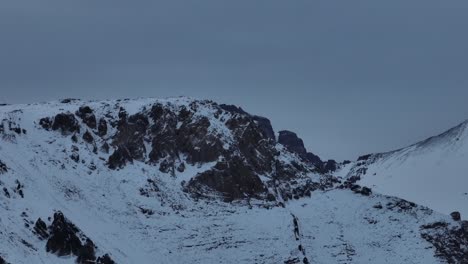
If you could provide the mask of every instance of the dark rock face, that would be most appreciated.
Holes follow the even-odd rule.
[[[40,119],[39,124],[41,127],[47,130],[51,129],[53,121],[49,118],[48,117]]]
[[[221,162],[217,164],[214,169],[201,173],[189,182],[188,187],[194,193],[196,193],[202,196],[205,192],[204,187],[208,187],[221,193],[226,200],[230,200],[239,199],[247,197],[257,196],[262,193],[266,193],[267,190],[258,176],[254,174],[252,169],[245,165],[242,160],[236,158],[229,162]]]
[[[310,152],[306,153],[306,159],[311,163],[317,166],[318,165],[322,163],[322,161],[320,157]]]
[[[289,131],[280,131],[279,133],[278,142],[284,146],[290,151],[297,154],[302,158],[306,157],[307,151],[305,147],[302,139],[298,137],[296,133]]]
[[[463,264],[468,263],[468,230],[464,228],[463,223],[459,226],[452,227],[447,223],[437,222],[432,224],[421,226],[421,236],[435,247],[436,252],[435,256],[438,257],[451,264]]]
[[[456,221],[460,221],[461,219],[461,214],[458,212],[453,212],[450,214],[453,220]]]
[[[234,105],[220,104],[220,108],[228,112],[244,115],[248,115],[248,113],[241,108]]]
[[[5,259],[4,260],[2,256],[0,256],[0,264],[8,264]]]
[[[34,231],[37,236],[42,240],[48,239],[49,237],[49,235],[46,223],[40,218],[36,221],[34,228]]]
[[[369,159],[372,155],[373,154],[369,154],[365,155],[358,157],[358,161],[365,161]]]
[[[98,128],[98,135],[102,137],[106,135],[108,130],[107,122],[106,120],[101,118],[99,121]]]
[[[88,143],[90,143],[90,144],[94,142],[94,139],[92,135],[89,131],[86,131],[83,135],[83,140]]]
[[[99,264],[115,264],[115,263],[108,254],[106,254],[103,256],[98,258],[96,263]]]
[[[133,162],[133,160],[138,160],[143,161],[146,151],[143,139],[149,124],[147,117],[142,114],[138,114],[128,117],[125,111],[121,111],[119,115],[120,119],[117,126],[118,132],[114,137],[112,144],[116,147],[116,151],[109,157],[109,167],[112,169],[124,167],[127,162]]]
[[[96,256],[95,252],[97,248],[92,240],[88,238],[72,223],[60,212],[54,213],[54,219],[51,225],[47,227],[46,223],[39,218],[36,222],[33,232],[42,240],[48,239],[46,245],[46,251],[55,254],[58,256],[76,256],[76,263],[80,264],[95,263],[103,263],[101,264],[115,263],[107,254],[102,257],[99,257],[96,261]]]
[[[90,128],[95,129],[97,124],[96,118],[94,114],[93,115],[93,110],[88,106],[83,106],[79,108],[79,109],[75,114],[82,119],[85,124]]]
[[[128,162],[133,162],[133,158],[128,150],[123,146],[117,148],[109,158],[108,163],[109,168],[112,169],[116,169],[123,168],[127,163]]]
[[[228,200],[255,197],[272,201],[277,198],[271,193],[267,193],[268,188],[273,188],[283,195],[286,200],[307,195],[319,186],[305,181],[307,174],[322,168],[322,163],[319,157],[306,151],[302,141],[292,132],[281,132],[279,141],[289,149],[299,154],[300,159],[294,160],[287,159],[279,161],[280,156],[290,154],[277,149],[274,132],[268,119],[248,114],[238,106],[220,105],[210,101],[193,101],[183,105],[175,105],[171,103],[157,103],[145,106],[141,111],[131,115],[118,104],[104,115],[96,117],[93,110],[87,106],[82,106],[75,113],[89,128],[81,136],[86,143],[93,144],[93,152],[97,154],[98,148],[105,153],[110,153],[106,163],[110,169],[120,169],[134,162],[142,162],[155,166],[162,172],[174,176],[186,170],[186,166],[199,164],[216,163],[215,168],[200,174],[182,187],[196,196],[203,196],[202,190],[208,189],[216,192]],[[44,128],[62,131],[63,134],[73,133],[72,141],[79,142],[80,126],[72,113],[61,113],[56,116],[53,122],[46,118],[41,122]],[[75,150],[69,156],[76,162],[80,161],[79,151]],[[289,182],[301,177],[302,181]]]
[[[264,137],[268,138],[274,141],[276,140],[275,134],[270,120],[264,117],[257,116],[253,116],[253,118],[256,123],[263,133]]]
[[[328,161],[324,163],[323,170],[325,173],[332,172],[336,171],[337,167],[337,162],[334,160],[328,160]]]
[[[279,132],[278,142],[284,146],[290,151],[297,154],[304,160],[314,165],[321,171],[323,167],[322,160],[316,155],[307,151],[305,147],[302,139],[298,137],[296,133],[289,131],[284,130]]]
[[[80,239],[77,235],[79,232],[78,228],[67,220],[61,212],[59,212],[54,214],[54,220],[49,228],[50,232],[50,237],[48,241],[47,240],[46,250],[59,256],[78,255],[81,248],[82,248],[82,244]]]
[[[56,115],[53,122],[52,127],[53,130],[59,130],[64,134],[68,134],[80,131],[80,127],[78,122],[73,114],[69,113],[61,113]]]
[[[80,249],[77,258],[76,262],[85,264],[86,263],[91,263],[96,260],[95,249],[96,248],[93,242],[89,239],[87,239],[85,243]]]

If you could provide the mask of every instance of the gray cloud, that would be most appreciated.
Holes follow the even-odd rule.
[[[208,0],[202,1],[123,1],[19,0],[0,2],[0,100],[12,103],[42,101],[66,97],[78,97],[88,99],[153,96],[158,97],[186,95],[242,105],[249,111],[270,117],[277,129],[290,129],[298,132],[311,150],[327,158],[351,159],[360,154],[397,148],[442,131],[468,118],[468,35],[466,31],[468,24],[468,2],[459,0],[449,1],[428,0],[420,1],[285,1]]]

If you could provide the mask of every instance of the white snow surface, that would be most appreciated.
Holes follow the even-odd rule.
[[[380,193],[400,197],[429,207],[442,213],[449,214],[454,211],[460,211],[464,219],[468,216],[468,121],[438,136],[433,137],[403,149],[378,155],[376,160],[363,166],[368,168],[367,173],[361,177],[359,184],[367,186]],[[355,172],[352,169],[349,177]]]
[[[161,173],[156,167],[140,162],[136,162],[118,171],[110,170],[100,158],[107,160],[109,154],[92,154],[92,148],[81,141],[78,145],[82,162],[76,163],[69,158],[72,141],[59,133],[44,130],[38,126],[39,119],[66,111],[74,112],[83,102],[79,101],[68,104],[62,104],[58,102],[27,105],[0,106],[0,119],[13,120],[28,132],[24,135],[8,136],[15,134],[8,130],[0,141],[0,160],[8,166],[8,172],[0,175],[0,255],[13,264],[34,263],[74,263],[75,257],[60,257],[46,252],[45,243],[32,233],[34,222],[40,217],[49,225],[54,211],[60,211],[97,245],[97,255],[108,253],[118,263],[138,264],[163,263],[283,263],[290,259],[307,257],[311,263],[327,264],[332,263],[442,263],[434,257],[432,246],[420,237],[419,226],[438,220],[451,221],[448,217],[420,207],[411,211],[400,212],[384,208],[393,198],[375,194],[370,197],[365,197],[346,190],[319,191],[313,192],[312,197],[286,203],[285,207],[263,208],[263,201],[250,201],[250,205],[243,203],[230,204],[215,200],[194,200],[182,191],[181,183],[214,165],[188,166],[184,173],[178,173],[175,177]],[[122,105],[130,114],[156,102],[170,103],[177,106],[189,104],[192,99],[180,98],[163,100],[149,99],[121,101],[85,102],[100,113],[116,114],[115,110]],[[140,188],[146,188],[149,179],[153,180],[161,190],[148,197],[140,195]],[[230,137],[222,122],[213,122],[213,128],[229,141]],[[301,236],[296,241],[292,214],[298,218]],[[24,199],[15,191],[16,179],[24,186]],[[5,187],[12,196],[8,199],[1,191]],[[155,212],[151,215],[141,213],[142,208]],[[305,248],[305,255],[297,249],[300,244]],[[377,204],[385,205],[382,210],[373,207]],[[212,115],[208,107],[203,115]],[[453,148],[445,153],[455,153]]]

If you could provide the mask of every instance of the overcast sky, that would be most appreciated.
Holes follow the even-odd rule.
[[[249,112],[270,117],[276,130],[287,129],[297,132],[304,140],[309,150],[325,158],[354,159],[361,154],[395,149],[444,131],[468,118],[468,1],[464,0],[323,1],[313,0],[234,0],[167,1],[149,0],[132,1],[124,0],[1,0],[0,5],[0,102],[23,103],[52,100],[69,97],[88,99],[179,96],[186,95],[240,105]]]

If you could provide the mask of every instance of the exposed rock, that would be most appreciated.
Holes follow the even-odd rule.
[[[205,186],[219,192],[227,201],[249,197],[254,197],[260,194],[266,194],[267,190],[258,176],[253,173],[251,168],[245,165],[243,161],[238,158],[234,158],[231,162],[219,162],[214,169],[204,172],[191,179],[187,186],[192,192],[201,196],[207,195],[206,191],[204,187]]]
[[[263,133],[264,137],[268,138],[274,141],[276,140],[275,134],[270,120],[264,117],[258,116],[253,116],[253,120],[257,123],[258,127],[260,128]]]
[[[5,186],[3,189],[5,197],[10,198],[11,196],[7,188]]]
[[[108,143],[106,142],[101,146],[101,150],[106,153],[109,153],[110,147]]]
[[[78,253],[76,262],[80,264],[85,264],[92,263],[97,260],[96,259],[95,250],[95,246],[93,242],[89,239],[87,239],[84,245],[80,248],[79,253]]]
[[[35,234],[42,240],[49,238],[49,235],[46,223],[40,218],[39,217],[35,224],[34,229]]]
[[[64,256],[73,255],[78,256],[82,247],[81,239],[76,235],[79,231],[77,227],[67,220],[61,212],[54,213],[54,220],[49,229],[50,233],[50,237],[48,241],[47,240],[46,250],[59,256]]]
[[[3,163],[0,159],[0,174],[2,174],[8,172],[8,169],[5,163]]]
[[[145,145],[143,140],[147,130],[149,122],[146,116],[142,114],[136,114],[127,118],[126,112],[122,111],[119,114],[120,118],[118,126],[118,131],[113,140],[113,145],[117,147],[114,153],[109,157],[109,168],[113,169],[123,167],[128,162],[133,162],[133,160],[138,160],[143,161],[146,151]]]
[[[129,151],[124,147],[126,146],[119,146],[113,153],[109,158],[108,161],[108,165],[110,169],[116,169],[123,168],[126,164],[128,162],[133,162],[133,159]]]
[[[318,167],[320,167],[320,163],[321,164],[323,163],[320,157],[310,152],[307,152],[306,154],[306,158],[309,162]]]
[[[450,214],[453,220],[455,221],[459,221],[461,220],[461,216],[460,212],[453,212]]]
[[[62,99],[61,102],[61,103],[66,104],[72,103],[73,102],[80,101],[80,99],[70,98],[64,98],[66,99]]]
[[[284,146],[290,151],[297,154],[302,158],[305,158],[307,153],[306,149],[304,146],[303,140],[297,136],[297,134],[293,132],[284,130],[279,132],[278,143],[282,144]]]
[[[372,194],[372,193],[371,189],[367,187],[363,187],[360,192],[360,194],[365,195],[363,196],[368,196]]]
[[[53,130],[59,130],[64,134],[69,134],[80,131],[80,127],[78,122],[73,114],[69,113],[61,113],[56,115],[53,122],[52,127]]]
[[[317,167],[321,171],[323,170],[323,166],[322,161],[318,156],[310,152],[307,152],[302,139],[298,137],[296,133],[289,131],[285,130],[279,132],[278,142],[284,146],[290,151],[296,154],[304,160]]]
[[[101,118],[99,121],[98,128],[98,135],[102,137],[106,135],[108,130],[107,122],[106,120]]]
[[[92,135],[89,131],[86,131],[83,135],[83,140],[88,143],[90,143],[90,144],[94,142],[94,139]]]
[[[220,108],[228,112],[244,115],[249,115],[248,113],[244,111],[241,107],[238,107],[234,105],[220,104]]]
[[[5,259],[1,256],[0,257],[0,264],[10,264],[8,263],[7,263]]]
[[[468,230],[463,227],[463,223],[457,226],[453,226],[443,222],[435,222],[437,223],[421,226],[421,236],[435,247],[436,251],[434,256],[438,257],[451,264],[463,264],[468,263]]]
[[[94,114],[92,109],[88,106],[83,106],[79,108],[79,109],[75,114],[82,119],[85,124],[90,128],[95,129],[97,124],[96,118]]]
[[[373,154],[369,154],[365,155],[358,157],[358,161],[365,161],[369,159],[372,155]]]
[[[115,264],[115,263],[108,254],[106,254],[103,256],[98,258],[96,263],[99,264]]]
[[[96,256],[95,252],[97,248],[92,240],[88,238],[72,223],[60,212],[54,213],[54,219],[51,225],[47,228],[46,224],[39,218],[36,222],[34,232],[42,239],[48,239],[46,246],[46,251],[55,254],[58,256],[77,256],[76,263],[80,264],[95,263],[100,263],[105,264],[110,263],[114,263],[107,254],[101,257],[96,260]]]
[[[324,163],[323,171],[326,173],[332,172],[336,171],[337,167],[337,162],[334,160],[328,160],[328,161]]]
[[[40,119],[39,124],[41,127],[47,130],[48,130],[52,128],[53,121],[49,118],[48,117]]]

